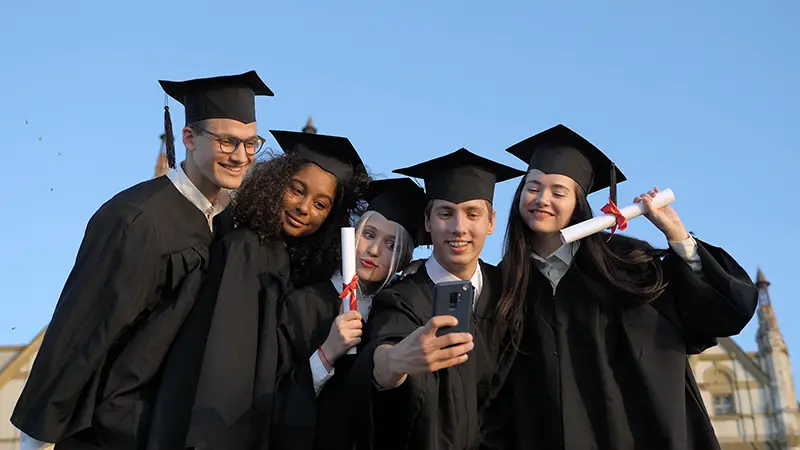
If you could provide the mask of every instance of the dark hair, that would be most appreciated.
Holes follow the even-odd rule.
[[[368,178],[365,168],[358,168],[352,178],[343,182],[338,180],[335,197],[330,213],[320,228],[314,234],[298,238],[292,238],[282,235],[281,212],[283,197],[293,175],[302,168],[312,163],[292,153],[286,154],[276,154],[268,150],[269,159],[255,162],[248,172],[241,186],[233,196],[232,205],[236,226],[244,226],[256,232],[262,242],[279,236],[286,242],[292,261],[292,280],[297,286],[328,280],[341,265],[341,241],[340,228],[351,226],[352,217],[361,214],[364,208],[362,200]]]
[[[606,243],[609,233],[596,233],[581,240],[580,258],[576,257],[574,265],[588,264],[587,272],[597,274],[604,281],[623,294],[621,301],[626,304],[637,304],[654,300],[666,290],[667,283],[662,270],[660,258],[667,252],[654,249],[645,242],[615,235],[610,244]],[[525,181],[524,177],[516,190],[510,211],[504,244],[505,250],[502,263],[503,293],[498,304],[498,314],[510,325],[515,341],[520,337],[526,308],[537,301],[538,289],[531,289],[532,271],[537,270],[532,260],[532,233],[525,223],[519,210],[519,204]],[[577,203],[570,221],[570,225],[592,218],[592,212],[584,191],[578,186],[576,191]]]

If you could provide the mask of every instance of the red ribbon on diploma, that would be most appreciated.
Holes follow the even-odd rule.
[[[350,297],[349,302],[350,310],[353,311],[357,310],[357,293],[356,295],[358,284],[358,275],[356,274],[350,282],[343,284],[343,290],[339,297],[341,299],[345,299],[349,295]]]
[[[618,228],[620,230],[625,230],[627,227],[627,220],[618,208],[611,199],[609,196],[609,201],[606,205],[601,208],[601,211],[606,214],[613,214],[616,218],[616,222],[611,228],[611,234],[608,239],[609,241]]]

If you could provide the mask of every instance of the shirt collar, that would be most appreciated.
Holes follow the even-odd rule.
[[[432,281],[436,284],[444,282],[456,281],[460,281],[460,279],[442,267],[433,255],[426,260],[425,267],[428,275]],[[469,281],[471,282],[475,290],[475,299],[476,303],[482,289],[482,280],[483,282],[481,267],[480,263],[478,263],[475,271]]]
[[[575,241],[575,242],[563,245],[545,258],[541,257],[535,253],[531,253],[531,257],[536,261],[540,263],[550,263],[555,261],[553,260],[557,260],[568,266],[570,265],[580,245],[579,241]]]
[[[336,271],[333,275],[330,280],[333,285],[337,293],[340,294],[342,293],[344,287],[343,284],[343,278],[340,272]]]
[[[217,197],[215,204],[213,204],[203,195],[186,174],[183,169],[183,163],[180,163],[174,170],[169,172],[167,176],[180,193],[190,201],[210,220],[225,209],[230,202],[230,190],[226,189],[221,189]]]
[[[362,294],[359,287],[357,298],[357,307],[363,318],[366,321],[369,315],[371,308],[372,297]],[[344,284],[342,275],[340,271],[336,271],[329,280],[332,283],[337,294],[341,295],[344,288]]]

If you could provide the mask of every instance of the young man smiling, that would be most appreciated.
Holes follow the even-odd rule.
[[[54,442],[57,449],[142,448],[150,413],[150,403],[161,364],[174,338],[195,301],[207,260],[208,249],[219,226],[219,215],[228,203],[227,190],[236,188],[264,141],[256,134],[255,95],[274,95],[254,71],[239,75],[190,80],[182,82],[160,81],[165,92],[185,106],[186,123],[181,136],[188,153],[185,161],[176,167],[169,110],[165,115],[167,156],[172,172],[124,190],[105,203],[90,219],[74,266],[66,282],[41,347],[11,420],[25,435],[24,442],[31,448]]]
[[[496,389],[495,374],[504,372],[510,365],[505,361],[510,352],[503,351],[504,327],[494,320],[494,309],[501,292],[501,278],[497,268],[478,259],[486,238],[494,231],[495,213],[492,204],[495,183],[521,176],[522,172],[461,149],[445,156],[393,172],[424,179],[429,202],[425,215],[425,225],[434,247],[433,254],[419,270],[376,296],[365,334],[368,345],[357,364],[361,389],[370,385],[369,404],[356,405],[354,415],[363,420],[362,428],[373,430],[364,437],[371,440],[374,448],[400,448],[461,450],[476,447],[480,436],[480,415]],[[437,337],[438,328],[457,325],[453,316],[432,317],[434,284],[468,279],[476,290],[469,333],[454,333]]]

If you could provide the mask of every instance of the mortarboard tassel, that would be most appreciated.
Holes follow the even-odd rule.
[[[609,197],[611,202],[617,205],[617,189],[616,168],[615,164],[611,161],[610,170],[611,170],[610,177],[610,188]]]
[[[614,234],[618,230],[625,230],[627,227],[627,220],[616,205],[617,200],[616,183],[617,185],[616,174],[616,165],[611,161],[611,168],[609,188],[610,188],[609,197],[609,202],[600,210],[606,214],[612,214],[616,217],[616,221],[612,227],[610,227],[611,232],[607,241],[606,242],[610,241]]]
[[[168,105],[165,105],[164,121],[165,133],[165,147],[168,165],[170,169],[175,169],[175,157],[174,138],[171,119]]]

